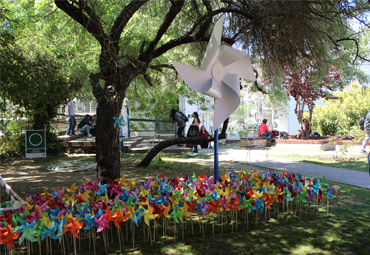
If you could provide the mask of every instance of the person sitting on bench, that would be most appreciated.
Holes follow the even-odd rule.
[[[78,127],[80,131],[80,132],[85,134],[86,133],[88,137],[89,137],[93,136],[90,134],[91,126],[90,120],[91,118],[89,114],[86,114],[85,118],[81,120],[81,121],[78,126]]]
[[[263,119],[263,120],[261,124],[260,128],[258,132],[258,135],[265,137],[269,138],[268,139],[268,146],[270,147],[271,140],[272,142],[276,141],[273,138],[271,131],[268,129],[267,124],[267,119]]]

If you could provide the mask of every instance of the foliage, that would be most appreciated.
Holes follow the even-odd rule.
[[[3,36],[0,41],[2,56],[1,62],[2,88],[0,92],[0,108],[4,112],[11,107],[11,116],[27,117],[29,121],[35,122],[34,127],[37,129],[42,128],[42,124],[45,123],[46,127],[49,128],[49,121],[56,116],[57,108],[60,104],[64,103],[65,99],[81,86],[80,81],[64,76],[62,65],[55,56],[42,52],[33,52],[33,54],[27,54],[17,43],[13,35],[13,25],[17,22],[9,22],[5,17],[1,17],[6,24],[6,30],[2,32]]]
[[[361,133],[359,127],[358,123],[361,117],[366,115],[370,108],[370,88],[366,87],[361,87],[357,82],[353,82],[347,90],[335,92],[334,95],[337,99],[324,100],[324,105],[320,106],[316,105],[313,112],[312,125],[312,132],[318,132],[323,135],[354,135],[359,136],[355,133]]]
[[[7,121],[1,120],[1,128],[3,134],[0,138],[0,157],[4,158],[5,157],[20,155],[24,155],[25,151],[25,136],[22,132],[26,127],[26,120],[13,120]]]

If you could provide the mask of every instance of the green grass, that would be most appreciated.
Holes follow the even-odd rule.
[[[347,156],[348,155],[343,156],[339,156],[339,159],[343,158],[344,159],[353,158],[357,160],[353,161],[344,161],[336,160],[333,158],[325,157],[317,155],[308,156],[296,155],[271,155],[271,157],[273,157],[287,159],[299,162],[314,164],[331,167],[347,169],[365,172],[369,172],[369,167],[367,159],[367,157]]]

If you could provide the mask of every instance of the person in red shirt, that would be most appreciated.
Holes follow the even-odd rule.
[[[271,131],[268,129],[267,124],[267,119],[263,119],[263,120],[261,124],[260,128],[258,132],[258,135],[263,136],[268,138],[268,146],[270,146],[270,144],[273,139],[273,137]]]

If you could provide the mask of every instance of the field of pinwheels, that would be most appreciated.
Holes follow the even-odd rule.
[[[34,193],[20,194],[27,205],[17,210],[2,212],[0,216],[1,251],[7,254],[20,252],[27,254],[102,254],[139,252],[151,254],[185,252],[189,254],[195,254],[208,252],[218,254],[236,254],[249,250],[255,253],[271,248],[270,254],[297,253],[301,254],[312,253],[331,254],[337,250],[366,254],[369,250],[369,233],[364,231],[369,225],[366,220],[369,215],[368,197],[366,191],[342,185],[338,186],[323,179],[292,174],[258,170],[246,171],[240,169],[240,165],[235,165],[236,171],[225,170],[215,186],[213,176],[199,173],[199,167],[184,167],[187,163],[176,164],[172,161],[171,167],[180,169],[184,173],[171,176],[160,174],[149,177],[144,181],[138,181],[136,172],[124,172],[121,178],[102,184],[95,180],[71,180],[71,185],[55,188],[51,186]],[[169,164],[164,157],[157,166]],[[2,207],[12,206],[9,202],[3,202]]]

